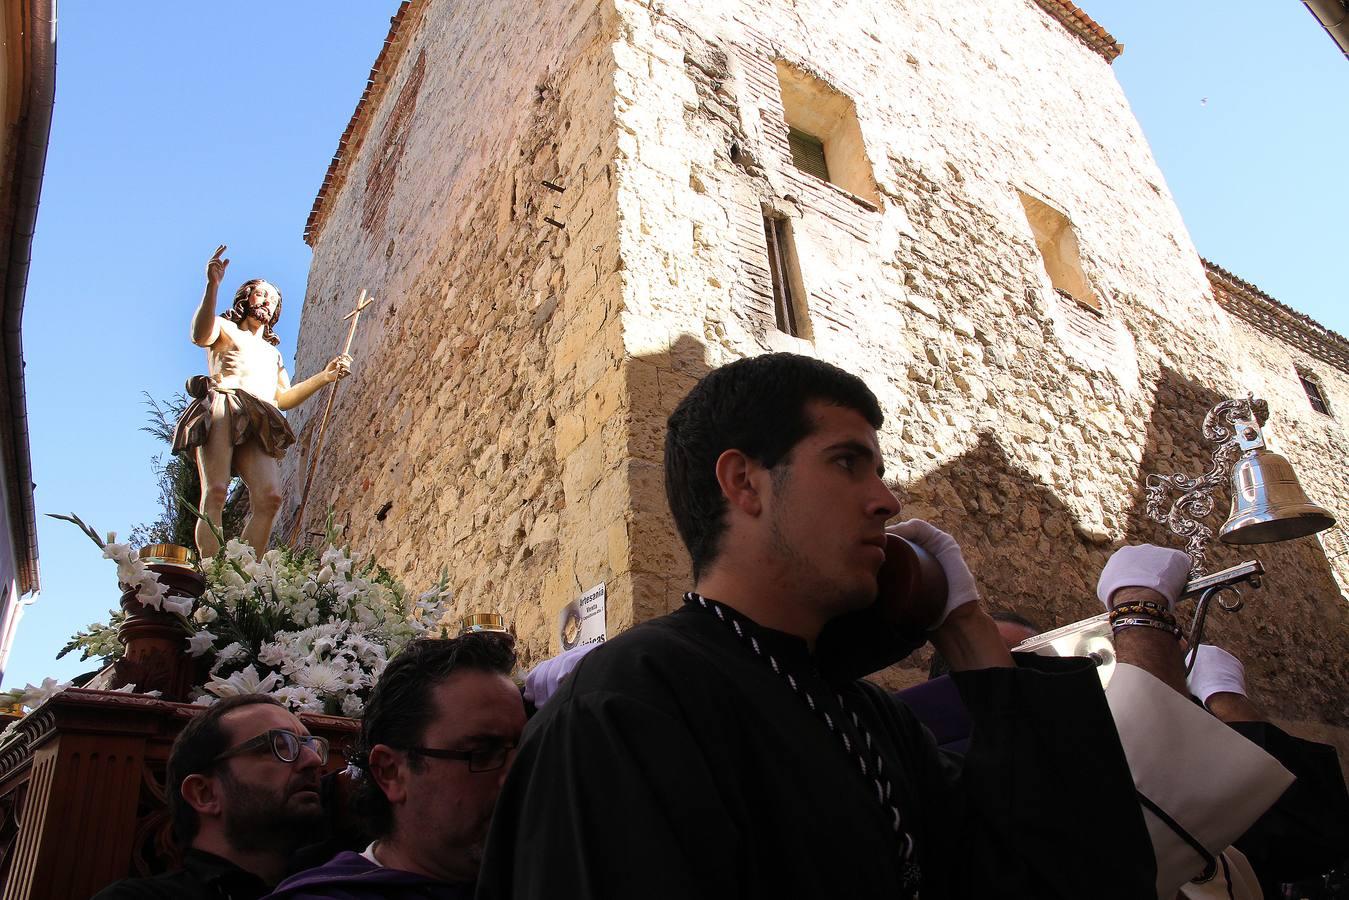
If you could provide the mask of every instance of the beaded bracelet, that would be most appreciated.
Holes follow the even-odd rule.
[[[1120,618],[1112,622],[1112,632],[1117,632],[1128,627],[1147,627],[1165,631],[1171,634],[1178,640],[1183,639],[1183,633],[1179,627],[1173,624],[1169,624],[1157,618],[1149,617],[1136,616]]]
[[[1164,609],[1143,606],[1137,603],[1123,603],[1111,610],[1109,617],[1111,622],[1123,616],[1141,616],[1158,619],[1172,626],[1176,625],[1177,621],[1173,613]]]
[[[1151,600],[1131,600],[1120,602],[1112,607],[1112,611],[1128,610],[1145,611],[1150,614],[1170,614],[1171,610],[1168,606]]]

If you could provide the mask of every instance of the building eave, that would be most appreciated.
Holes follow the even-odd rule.
[[[404,0],[392,18],[390,28],[368,78],[367,84],[341,137],[312,206],[303,233],[304,241],[312,247],[318,236],[333,201],[346,179],[350,164],[366,134],[373,114],[406,47],[408,37],[413,29],[413,23],[427,6],[427,0]]]
[[[1067,0],[1033,0],[1039,7],[1062,24],[1071,33],[1091,49],[1103,57],[1108,63],[1112,63],[1123,51],[1124,47],[1104,28],[1080,8]]]
[[[33,240],[50,133],[55,89],[56,0],[23,0],[17,5],[20,39],[8,42],[7,54],[19,54],[6,60],[11,72],[18,75],[19,89],[8,94],[17,107],[5,115],[11,123],[12,166],[4,200],[10,228],[0,239],[0,248],[6,248],[0,260],[0,319],[4,348],[4,364],[0,369],[0,392],[5,408],[0,430],[6,466],[10,521],[14,540],[19,594],[29,594],[39,589],[38,547],[21,328]]]
[[[1269,334],[1349,374],[1349,340],[1308,316],[1285,305],[1260,289],[1207,259],[1202,259],[1217,304],[1230,313]]]

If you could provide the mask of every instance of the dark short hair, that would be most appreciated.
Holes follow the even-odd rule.
[[[510,641],[492,633],[469,633],[454,639],[421,639],[412,642],[386,666],[365,706],[360,737],[349,758],[367,773],[358,783],[355,798],[358,807],[368,818],[372,837],[385,837],[393,831],[393,809],[386,796],[368,772],[370,750],[380,743],[403,751],[419,744],[433,715],[431,690],[459,670],[475,670],[510,677],[516,663],[516,655]],[[409,756],[409,766],[421,765],[416,756]]]
[[[806,412],[808,402],[819,401],[859,412],[875,430],[884,424],[879,401],[860,378],[826,362],[797,354],[777,353],[740,360],[714,370],[699,381],[668,418],[664,454],[666,495],[677,529],[691,557],[695,579],[716,559],[725,525],[726,500],[715,475],[716,460],[727,450],[736,448],[770,469],[788,459],[794,446],[812,432],[814,424]]]
[[[183,849],[188,847],[199,831],[200,821],[198,814],[183,798],[181,787],[184,780],[193,774],[204,774],[212,769],[216,757],[229,748],[230,739],[221,723],[223,717],[234,710],[252,705],[269,704],[285,708],[284,704],[270,695],[252,693],[226,697],[205,708],[186,724],[173,743],[167,765],[166,785],[167,801],[174,841]]]
[[[263,283],[267,279],[255,278],[244,282],[236,291],[231,309],[220,315],[226,320],[240,325],[249,316],[249,297],[253,288],[259,283]],[[282,296],[279,288],[276,288],[277,304],[270,321],[264,325],[262,337],[274,346],[279,344],[279,338],[273,333],[273,327],[280,317],[282,306]]]

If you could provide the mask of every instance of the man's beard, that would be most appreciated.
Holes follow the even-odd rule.
[[[248,317],[256,320],[265,326],[272,324],[272,320],[271,311],[265,306],[250,306],[248,309]]]
[[[319,789],[317,781],[292,779],[281,796],[267,790],[246,785],[226,776],[223,780],[228,810],[223,819],[225,834],[231,846],[239,850],[278,850],[288,853],[318,838],[313,830],[324,822],[323,807],[318,802],[301,805],[292,798],[300,790],[313,790],[317,797]]]

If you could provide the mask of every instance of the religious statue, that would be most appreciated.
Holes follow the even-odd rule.
[[[227,247],[220,245],[207,263],[205,292],[192,321],[191,341],[207,350],[208,375],[189,378],[187,390],[192,399],[175,426],[173,452],[195,448],[201,484],[200,510],[218,529],[232,476],[238,474],[248,489],[250,513],[241,538],[263,554],[281,502],[279,461],[296,438],[282,412],[299,405],[321,388],[347,376],[352,358],[345,353],[333,358],[321,372],[291,386],[272,328],[280,317],[282,297],[276,287],[262,279],[249,280],[237,289],[231,310],[216,316],[217,292],[230,260],[221,258]],[[196,548],[203,559],[214,556],[221,547],[208,523],[198,520],[195,531]]]

